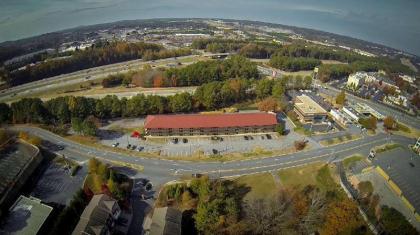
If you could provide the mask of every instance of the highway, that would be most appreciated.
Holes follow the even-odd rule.
[[[54,134],[46,130],[35,127],[25,126],[12,126],[8,128],[17,131],[24,131],[56,144],[64,146],[64,150],[58,151],[59,154],[63,154],[67,157],[79,161],[85,161],[92,157],[97,157],[104,160],[122,162],[144,166],[143,174],[154,181],[161,183],[176,179],[183,174],[188,175],[195,173],[209,174],[212,177],[228,177],[252,174],[288,168],[316,162],[330,162],[337,161],[354,154],[359,153],[367,156],[371,148],[393,141],[403,145],[414,144],[415,140],[400,136],[392,135],[392,136],[382,133],[357,140],[333,146],[304,151],[286,155],[237,161],[223,162],[200,162],[178,161],[165,159],[151,158],[143,158],[105,150],[83,145],[69,140]]]
[[[101,66],[83,70],[80,70],[72,73],[64,74],[24,84],[1,91],[0,96],[0,102],[7,102],[32,95],[35,93],[39,94],[54,89],[80,83],[87,81],[92,81],[114,74],[127,72],[131,70],[141,69],[143,65],[147,64],[156,65],[164,63],[174,63],[189,58],[195,58],[200,55],[190,55],[176,58],[168,58],[154,61],[132,60],[124,62]]]

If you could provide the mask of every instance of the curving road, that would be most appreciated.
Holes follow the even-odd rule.
[[[321,148],[290,154],[265,158],[260,158],[226,162],[197,162],[179,161],[163,159],[144,158],[117,153],[80,144],[69,140],[54,134],[46,130],[35,127],[25,126],[13,126],[8,128],[17,131],[24,131],[56,144],[64,146],[64,149],[57,152],[78,161],[84,161],[92,157],[97,157],[106,160],[123,162],[140,165],[144,166],[143,174],[158,182],[164,182],[178,178],[181,174],[201,173],[208,174],[212,177],[228,177],[258,173],[298,166],[319,161],[324,162],[333,162],[354,154],[359,153],[367,156],[371,148],[392,141],[399,143],[405,146],[415,143],[415,139],[394,135],[390,136],[382,133],[374,136],[370,136],[357,140],[333,146]]]

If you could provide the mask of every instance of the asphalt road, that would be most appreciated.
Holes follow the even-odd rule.
[[[53,143],[64,146],[64,150],[57,152],[63,154],[67,157],[80,161],[85,161],[93,156],[107,160],[125,162],[144,166],[143,174],[156,182],[164,182],[179,178],[179,175],[197,173],[208,174],[212,177],[227,177],[259,173],[275,170],[283,169],[316,162],[331,162],[340,160],[348,156],[358,153],[367,156],[371,148],[380,145],[384,144],[392,140],[405,146],[409,144],[413,144],[416,140],[394,135],[392,137],[382,133],[374,136],[369,136],[362,139],[345,143],[338,145],[300,152],[291,154],[260,159],[259,158],[239,161],[223,162],[197,162],[179,161],[163,159],[143,158],[108,151],[80,144],[66,139],[40,128],[25,126],[14,126],[9,129],[20,131],[25,131],[29,133],[40,137]]]
[[[96,79],[102,78],[112,74],[128,72],[129,70],[141,68],[144,64],[149,64],[153,65],[168,62],[173,62],[184,59],[197,57],[199,55],[191,55],[175,58],[168,58],[154,61],[132,60],[124,62],[101,66],[60,75],[24,84],[1,91],[0,96],[0,102],[6,102],[24,97],[34,93],[38,93],[45,92],[52,89],[80,83],[87,81],[93,81]],[[89,76],[89,80],[85,78]]]

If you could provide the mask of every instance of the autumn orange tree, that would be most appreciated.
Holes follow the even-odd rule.
[[[340,201],[334,202],[329,205],[327,213],[325,217],[325,222],[321,234],[330,235],[334,235],[344,233],[349,233],[358,229],[364,223],[360,219],[359,211],[355,203],[348,199],[347,197]]]
[[[388,116],[383,120],[383,124],[385,128],[391,130],[396,128],[396,122],[393,117],[389,116]]]
[[[284,110],[285,106],[281,101],[273,97],[270,97],[266,98],[258,103],[258,108],[260,111],[264,111],[266,112],[271,111],[275,112]]]

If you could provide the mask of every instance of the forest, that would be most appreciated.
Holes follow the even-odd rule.
[[[184,49],[168,50],[159,45],[141,42],[137,43],[114,42],[99,46],[94,46],[89,49],[76,51],[69,57],[61,59],[44,61],[33,66],[27,66],[26,69],[10,71],[7,68],[0,71],[0,76],[4,77],[6,81],[10,86],[14,86],[62,74],[104,65],[136,59],[152,60],[173,57],[183,56],[191,54],[190,49]]]

